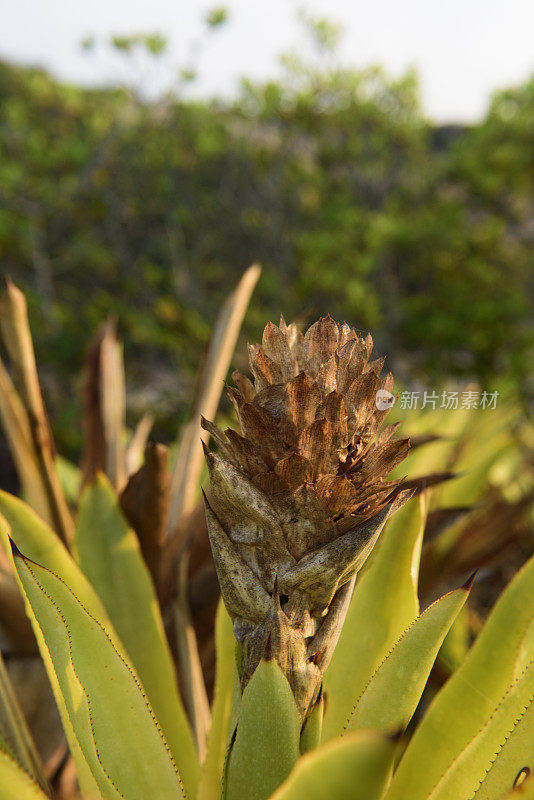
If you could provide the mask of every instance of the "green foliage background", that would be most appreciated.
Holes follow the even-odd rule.
[[[505,377],[516,391],[532,393],[528,375],[533,352],[534,260],[534,80],[496,95],[479,125],[436,127],[422,117],[414,74],[392,81],[379,69],[355,71],[310,66],[291,55],[282,78],[260,86],[244,80],[237,99],[222,103],[167,97],[151,102],[126,89],[85,89],[62,84],[43,71],[0,63],[0,264],[27,293],[43,382],[62,448],[72,452],[78,446],[73,419],[78,412],[80,363],[86,343],[96,326],[110,313],[117,314],[126,343],[131,415],[152,407],[165,436],[188,411],[196,371],[220,304],[246,266],[259,259],[264,269],[243,333],[256,339],[267,317],[309,318],[327,312],[373,333],[379,351],[390,354],[389,364],[403,380],[439,381],[451,376],[480,379],[486,387]],[[153,54],[157,58],[165,43],[159,40]],[[326,40],[332,31],[315,31]]]

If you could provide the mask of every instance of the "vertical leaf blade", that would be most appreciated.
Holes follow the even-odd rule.
[[[231,618],[221,600],[217,610],[215,631],[216,645],[216,670],[214,696],[211,727],[209,733],[206,758],[201,773],[197,800],[218,800],[221,792],[221,785],[228,739],[228,734],[231,712],[234,668],[235,668],[235,641]]]
[[[227,299],[222,308],[213,331],[206,362],[199,383],[199,387],[191,419],[184,427],[180,436],[179,453],[172,479],[168,535],[174,534],[180,519],[192,509],[203,463],[201,440],[207,441],[208,435],[200,426],[201,416],[211,419],[215,416],[223,387],[224,379],[229,367],[244,316],[253,291],[261,271],[259,265],[254,264],[246,270],[235,289]]]
[[[148,570],[141,555],[138,541],[121,512],[116,494],[104,476],[100,474],[95,482],[87,487],[82,496],[74,543],[80,566],[101,599],[108,615],[138,673],[151,704],[177,761],[186,790],[193,796],[198,782],[198,760],[190,728],[178,693],[173,663],[164,630],[158,604]]]
[[[92,615],[64,581],[53,572],[29,560],[14,549],[14,564],[27,600],[48,652],[74,734],[104,800],[146,800],[156,796],[162,800],[172,800],[184,796],[179,776],[168,746],[135,671],[102,623]]]
[[[534,556],[514,578],[501,596],[462,665],[453,675],[435,698],[414,735],[397,769],[386,800],[404,800],[407,791],[413,800],[425,800],[441,777],[492,715],[507,690],[527,666],[534,654],[534,599],[532,591],[534,580]],[[420,764],[426,765],[421,771]]]
[[[507,692],[486,723],[447,769],[430,794],[431,800],[456,800],[476,796],[476,800],[496,800],[512,787],[516,777],[522,768],[534,769],[534,666],[530,666]]]
[[[0,750],[10,750],[27,773],[38,783],[45,792],[49,791],[48,783],[45,776],[43,766],[11,684],[9,676],[0,652]],[[2,746],[3,739],[6,746]]]
[[[361,695],[352,711],[347,726],[347,730],[370,728],[386,732],[390,732],[405,728],[413,715],[423,691],[431,669],[440,647],[450,627],[466,600],[470,587],[463,587],[445,595],[431,605],[413,622],[378,668]]]
[[[24,408],[30,434],[31,443],[44,493],[47,499],[49,512],[47,516],[59,537],[66,543],[71,542],[73,531],[73,521],[55,468],[53,440],[45,409],[38,378],[33,345],[27,314],[27,306],[24,294],[7,279],[5,289],[0,296],[0,325],[5,345],[9,354],[14,376],[14,381]]]
[[[417,580],[420,551],[427,503],[421,498],[412,498],[387,524],[371,557],[371,564],[357,583],[339,641],[325,676],[324,684],[327,700],[323,731],[323,741],[341,733],[351,707],[359,696],[384,657],[418,614]]]
[[[260,662],[244,691],[241,706],[236,736],[229,758],[227,777],[226,800],[266,800],[288,775],[299,757],[299,746],[300,726],[298,713],[289,684],[274,660]]]

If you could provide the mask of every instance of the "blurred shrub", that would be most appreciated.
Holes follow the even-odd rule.
[[[62,447],[72,451],[78,444],[72,423],[77,370],[88,335],[107,314],[117,314],[125,336],[131,380],[144,390],[129,394],[132,410],[151,404],[163,423],[186,412],[196,369],[221,300],[249,262],[260,259],[265,269],[244,332],[254,340],[266,316],[276,319],[281,309],[288,318],[327,311],[375,334],[378,350],[391,352],[397,373],[407,379],[466,375],[488,383],[504,373],[516,389],[534,391],[527,384],[532,349],[533,285],[534,81],[496,96],[485,119],[474,128],[434,128],[421,116],[413,74],[392,81],[377,68],[358,72],[311,67],[294,55],[285,58],[286,72],[280,81],[257,85],[244,80],[238,99],[230,104],[167,98],[151,103],[120,89],[87,90],[59,83],[45,72],[0,63],[0,263],[27,292],[43,377]]]

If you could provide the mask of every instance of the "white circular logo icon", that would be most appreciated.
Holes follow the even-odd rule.
[[[384,389],[381,389],[377,391],[375,399],[375,403],[378,410],[387,410],[391,408],[394,404],[395,400],[395,396],[390,392]]]

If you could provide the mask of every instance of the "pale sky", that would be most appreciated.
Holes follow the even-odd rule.
[[[241,75],[263,79],[277,74],[279,53],[302,46],[303,36],[296,19],[299,7],[342,23],[344,34],[340,52],[343,63],[358,67],[380,62],[395,76],[411,66],[417,67],[421,80],[423,108],[428,115],[440,121],[470,121],[481,117],[493,90],[524,81],[534,70],[534,0],[349,0],[267,0],[235,0],[207,2],[196,0],[21,0],[0,0],[0,58],[44,66],[63,79],[87,84],[120,81],[131,77],[122,64],[104,52],[86,56],[79,47],[80,40],[91,34],[98,36],[154,31],[168,35],[171,45],[165,65],[143,76],[150,86],[164,86],[170,72],[170,64],[184,64],[191,44],[202,35],[202,20],[206,10],[216,5],[226,5],[230,16],[227,25],[206,40],[199,62],[199,77],[193,92],[205,95],[231,96]]]

